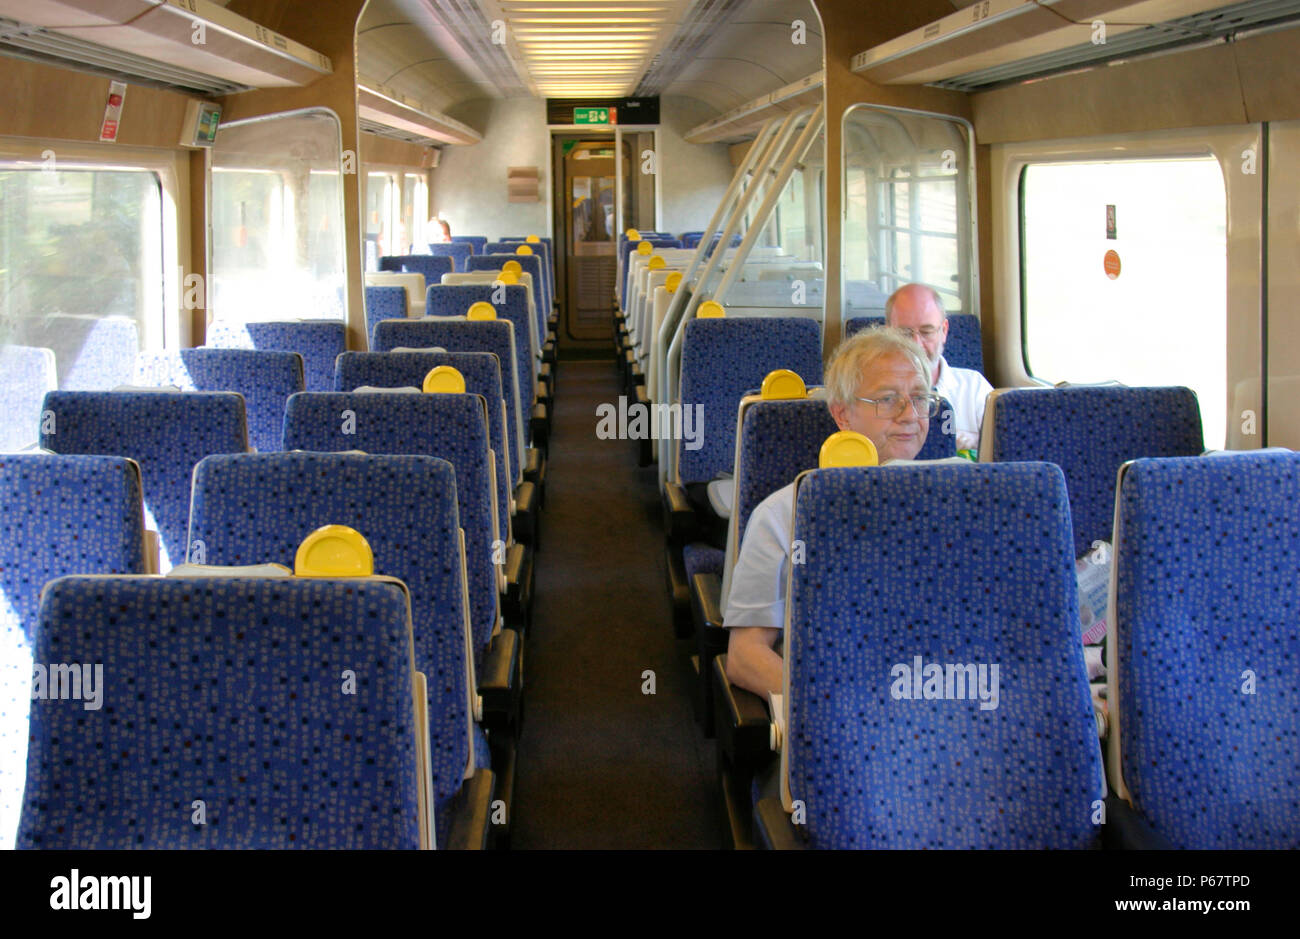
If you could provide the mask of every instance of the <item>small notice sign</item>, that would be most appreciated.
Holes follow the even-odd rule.
[[[1108,240],[1117,240],[1116,212],[1116,205],[1109,203],[1106,207],[1106,236]]]
[[[574,125],[607,125],[613,122],[615,109],[607,107],[576,107],[574,111]]]
[[[125,82],[111,81],[108,98],[99,136],[99,140],[105,142],[115,142],[118,136],[121,116],[127,86]]]
[[[1106,275],[1112,280],[1118,279],[1121,271],[1121,262],[1120,257],[1115,250],[1108,250],[1104,257],[1104,267]]]

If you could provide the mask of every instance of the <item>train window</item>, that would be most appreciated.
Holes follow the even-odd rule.
[[[249,321],[304,317],[343,318],[344,261],[342,163],[338,118],[325,110],[310,110],[224,124],[212,154],[212,267],[214,312],[218,318]]]
[[[926,283],[942,295],[947,312],[972,312],[971,278],[973,243],[971,230],[970,135],[968,126],[957,120],[861,105],[848,110],[844,121],[845,219],[842,235],[842,253],[845,282],[845,316],[882,311],[885,297],[904,283]]]
[[[418,174],[407,173],[403,175],[402,214],[405,235],[410,243],[402,249],[414,253],[421,253],[428,250],[429,237],[427,232],[428,216],[428,207],[427,184],[425,178]]]
[[[1217,159],[1202,159],[1044,164],[1029,164],[1021,173],[1021,198],[1023,351],[1027,373],[1048,380],[1086,383],[1116,380],[1131,385],[1186,385],[1198,393],[1207,447],[1222,447],[1226,415],[1227,275],[1226,190]]]

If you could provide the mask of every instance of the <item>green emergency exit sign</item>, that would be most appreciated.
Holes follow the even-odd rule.
[[[574,125],[606,125],[611,123],[612,116],[614,109],[606,107],[576,107],[574,111]]]

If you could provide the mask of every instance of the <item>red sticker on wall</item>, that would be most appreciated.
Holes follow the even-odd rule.
[[[1117,279],[1121,271],[1121,262],[1118,253],[1113,249],[1107,251],[1104,257],[1104,268],[1107,276],[1112,280]]]

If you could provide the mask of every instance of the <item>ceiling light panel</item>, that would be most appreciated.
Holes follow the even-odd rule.
[[[591,96],[616,97],[632,95],[657,55],[677,31],[689,9],[699,0],[633,0],[625,4],[598,0],[478,0],[486,17],[504,21],[517,66],[528,73],[527,79],[540,95],[551,97]]]

